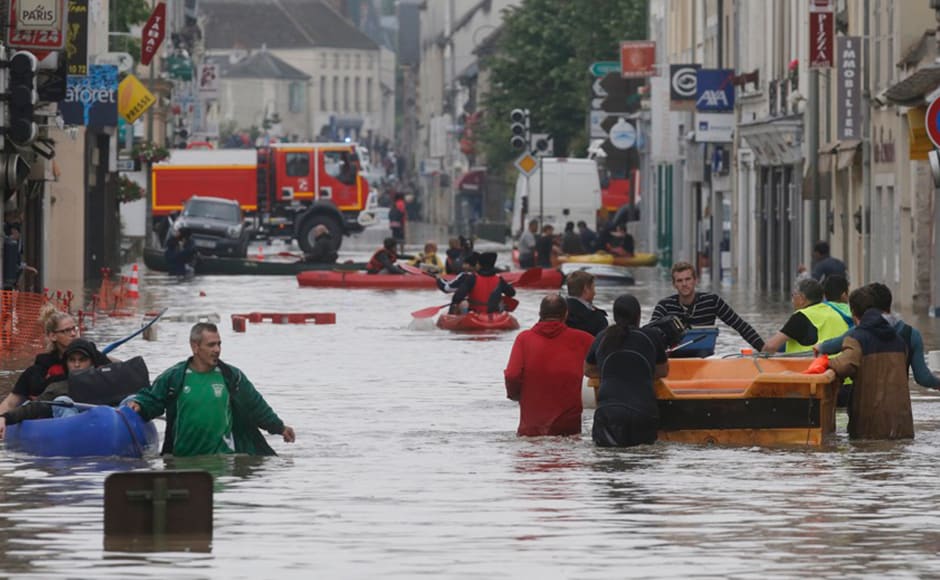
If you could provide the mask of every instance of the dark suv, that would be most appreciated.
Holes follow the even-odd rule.
[[[191,197],[185,204],[181,214],[174,224],[175,228],[185,228],[189,230],[196,249],[202,254],[246,258],[251,231],[244,223],[242,212],[238,202],[222,198],[208,197]]]

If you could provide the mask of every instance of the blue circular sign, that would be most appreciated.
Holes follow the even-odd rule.
[[[633,124],[621,118],[611,128],[609,132],[609,139],[612,145],[618,149],[624,150],[635,146],[637,139],[637,133]]]

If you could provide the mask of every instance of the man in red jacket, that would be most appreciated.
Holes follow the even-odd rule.
[[[581,430],[582,399],[581,394],[585,357],[593,341],[592,334],[566,327],[567,303],[559,294],[550,294],[543,299],[540,306],[540,320],[533,328],[522,332],[516,337],[507,367],[504,372],[508,398],[520,403],[520,421],[517,432],[519,436],[567,435],[579,434]]]

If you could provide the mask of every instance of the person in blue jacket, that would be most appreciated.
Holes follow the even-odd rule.
[[[179,228],[174,230],[172,238],[168,241],[164,252],[164,256],[167,263],[168,273],[179,278],[191,277],[194,273],[194,269],[192,262],[196,256],[196,249],[193,241],[187,228]]]

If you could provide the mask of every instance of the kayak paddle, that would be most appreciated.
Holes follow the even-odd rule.
[[[411,316],[415,318],[428,318],[432,317],[437,314],[440,309],[450,306],[450,303],[442,305],[424,308],[420,310],[415,311],[411,313]]]
[[[102,354],[107,354],[128,341],[139,335],[154,324],[169,308],[165,308],[158,313],[151,320],[141,327],[125,337],[111,343],[104,347],[101,351]]]

